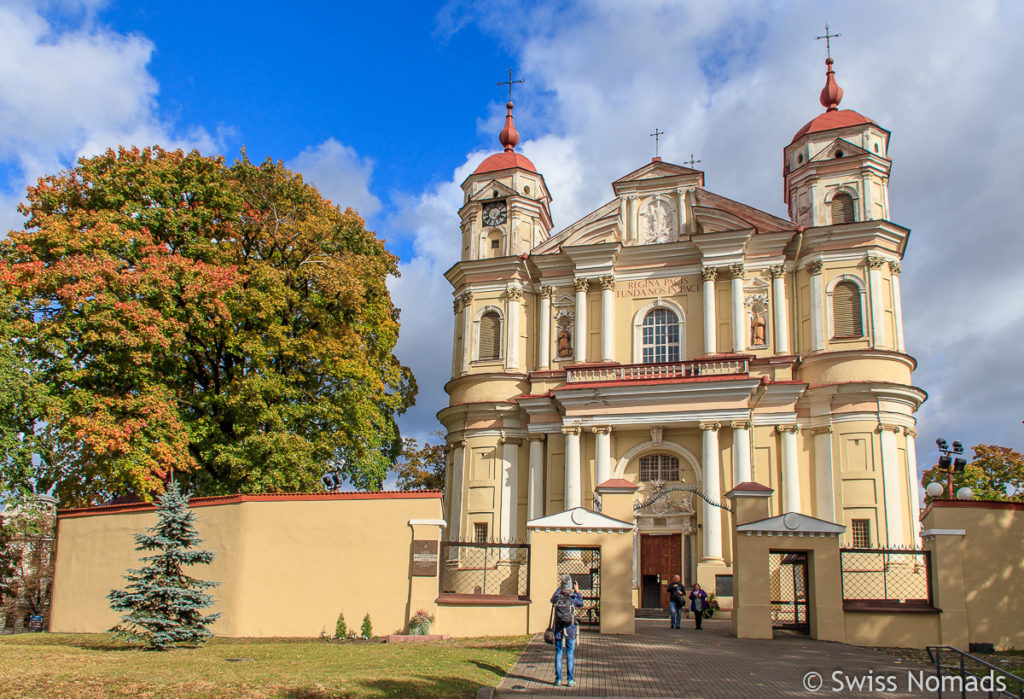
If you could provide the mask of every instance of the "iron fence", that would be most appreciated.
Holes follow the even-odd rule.
[[[559,575],[568,574],[579,587],[583,602],[583,608],[575,610],[575,618],[581,627],[600,628],[600,586],[601,552],[599,548],[585,547],[572,547],[558,546],[557,571]]]
[[[769,590],[772,628],[791,629],[806,631],[810,629],[810,610],[808,594],[808,557],[806,552],[770,551],[769,556]]]
[[[460,542],[441,542],[440,594],[459,595],[529,598],[529,581],[530,547],[526,544]]]
[[[840,549],[843,601],[852,601],[928,605],[932,605],[931,576],[931,560],[929,551],[908,549]]]

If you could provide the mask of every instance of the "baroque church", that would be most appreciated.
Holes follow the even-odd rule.
[[[544,176],[518,151],[511,101],[500,138],[503,150],[485,159],[462,184],[461,257],[445,275],[454,289],[454,329],[450,404],[440,412],[448,450],[445,514],[449,541],[526,541],[529,521],[576,508],[600,511],[598,488],[635,487],[633,576],[634,606],[662,606],[665,586],[674,574],[728,597],[732,559],[729,511],[718,506],[733,486],[750,481],[770,488],[770,514],[794,512],[846,526],[843,546],[898,547],[916,544],[919,513],[914,414],[927,395],[911,383],[915,361],[904,348],[899,271],[910,230],[889,221],[889,131],[854,110],[838,109],[842,94],[829,59],[821,102],[825,110],[803,125],[783,149],[783,194],[788,221],[706,189],[704,172],[655,159],[612,183],[610,201],[562,230],[554,231]]]

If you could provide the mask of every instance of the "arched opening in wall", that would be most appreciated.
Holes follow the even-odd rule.
[[[501,336],[501,319],[497,312],[489,311],[481,316],[479,327],[479,360],[491,360],[500,358]]]
[[[832,224],[839,224],[855,222],[854,203],[852,196],[845,192],[841,192],[832,197],[831,208]]]
[[[680,469],[678,457],[668,454],[651,454],[639,458],[639,481],[644,482],[675,482],[680,480]]]
[[[863,329],[861,295],[859,287],[852,281],[845,280],[837,283],[832,293],[834,336],[838,338],[855,338],[863,336]]]
[[[485,247],[484,256],[493,258],[502,256],[501,243],[501,231],[493,230],[488,233],[485,243]]]
[[[642,363],[651,363],[676,362],[680,361],[680,325],[678,316],[671,310],[667,308],[655,308],[646,315],[641,327],[641,336]]]

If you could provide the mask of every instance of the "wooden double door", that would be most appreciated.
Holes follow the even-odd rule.
[[[669,608],[668,586],[674,575],[683,576],[682,553],[682,534],[640,534],[640,543],[641,607],[646,608]]]

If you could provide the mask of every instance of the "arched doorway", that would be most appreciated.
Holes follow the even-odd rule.
[[[639,590],[639,601],[642,608],[668,608],[668,596],[667,587],[674,575],[680,575],[685,585],[689,586],[695,578],[694,536],[696,529],[695,512],[692,505],[693,494],[688,492],[665,493],[648,505],[634,511],[635,532],[636,540],[634,544],[636,579]],[[643,500],[650,500],[663,492],[665,483],[655,481]]]

